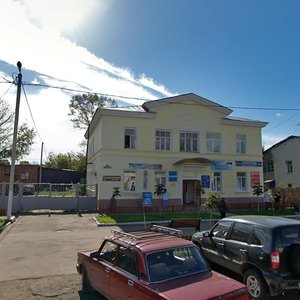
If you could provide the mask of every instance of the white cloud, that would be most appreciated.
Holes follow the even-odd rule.
[[[162,97],[173,95],[167,88],[144,75],[135,75],[129,68],[120,68],[106,61],[66,38],[61,33],[74,27],[90,16],[95,8],[100,9],[104,2],[95,0],[62,1],[58,0],[24,0],[20,1],[6,0],[0,0],[0,31],[1,53],[0,60],[16,67],[16,61],[21,61],[23,65],[23,70],[28,70],[45,75],[35,75],[34,79],[30,79],[32,83],[45,82],[46,84],[82,90],[88,90],[105,94],[147,99],[151,100]],[[37,90],[25,86],[35,122],[48,152],[65,152],[75,150],[78,144],[83,138],[83,132],[74,130],[68,116],[68,103],[72,94],[57,90],[43,89],[37,93]],[[23,97],[21,101],[20,121],[27,120],[29,124],[33,124],[30,119],[30,115],[24,105]],[[39,161],[39,142],[36,143],[29,160]],[[144,101],[135,99],[125,99],[129,104],[140,104]],[[12,91],[8,101],[14,109],[15,96]],[[29,81],[23,74],[23,81]]]

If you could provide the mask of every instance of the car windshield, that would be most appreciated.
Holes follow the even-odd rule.
[[[300,226],[291,226],[287,227],[284,227],[279,229],[279,240],[278,242],[281,246],[288,245],[295,243],[300,243]]]
[[[196,246],[186,246],[188,247],[183,247],[168,249],[162,251],[156,252],[151,253],[147,255],[147,261],[149,274],[151,282],[157,282],[176,278],[197,273],[202,272],[209,270],[209,267],[199,250]]]

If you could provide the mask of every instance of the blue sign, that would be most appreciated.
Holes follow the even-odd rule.
[[[169,171],[169,182],[177,182],[177,171]]]
[[[168,206],[168,192],[165,192],[163,195],[163,206],[166,207]]]
[[[212,164],[212,170],[232,170],[234,166],[233,161],[223,160],[213,160],[214,164],[213,166]]]
[[[150,192],[143,192],[142,195],[143,206],[151,206],[152,204],[152,193]]]
[[[260,161],[236,161],[235,164],[236,166],[245,167],[262,167],[262,162]]]
[[[210,176],[208,175],[202,175],[201,178],[201,186],[204,188],[210,188]]]

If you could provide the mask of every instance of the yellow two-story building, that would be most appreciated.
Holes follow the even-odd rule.
[[[140,205],[142,200],[152,205],[158,204],[159,198],[154,192],[156,184],[163,184],[166,188],[165,205],[186,205],[194,203],[197,196],[195,192],[200,185],[205,190],[204,199],[211,192],[219,193],[228,202],[248,202],[255,201],[252,186],[263,185],[261,128],[266,126],[266,122],[230,117],[232,110],[192,93],[158,100],[145,102],[141,107],[127,108],[98,108],[85,135],[88,140],[87,184],[98,184],[98,199],[100,208],[109,206],[114,187],[119,187],[122,195],[117,198],[118,206],[134,207]]]

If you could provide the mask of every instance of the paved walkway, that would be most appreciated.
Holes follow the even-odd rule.
[[[0,277],[0,282],[18,279],[35,278],[53,275],[73,274],[76,273],[75,265],[76,265],[77,252],[84,249],[91,249],[99,247],[103,237],[110,234],[111,227],[100,228],[96,226],[93,220],[94,215],[87,214],[82,217],[75,215],[52,215],[49,218],[48,215],[24,216],[17,218],[16,222],[11,225],[0,234],[0,264],[1,268]]]

